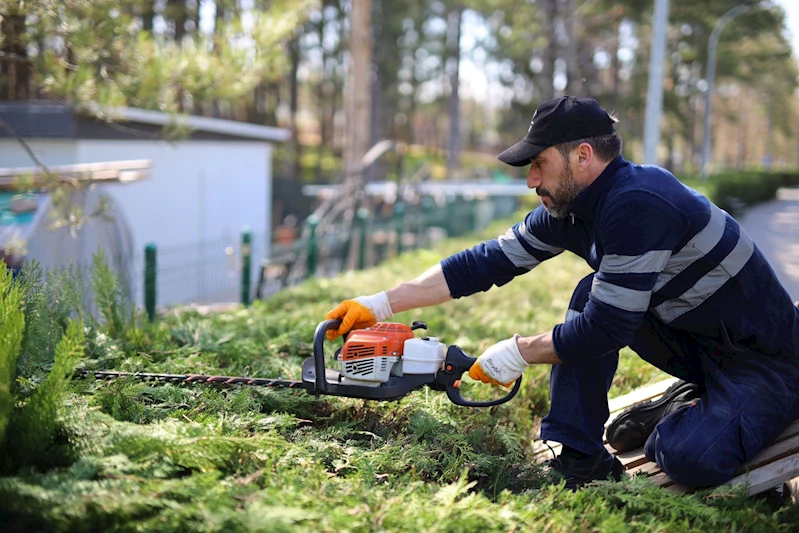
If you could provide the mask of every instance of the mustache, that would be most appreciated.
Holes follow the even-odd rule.
[[[551,192],[546,189],[539,187],[535,189],[536,193],[539,197],[545,196],[552,197],[552,196]]]

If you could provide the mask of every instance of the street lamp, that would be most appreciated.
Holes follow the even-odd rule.
[[[718,20],[713,29],[710,36],[708,48],[708,63],[706,71],[707,83],[705,98],[705,105],[703,135],[701,170],[701,177],[704,181],[707,177],[707,169],[710,147],[710,123],[713,87],[714,82],[717,44],[722,30],[732,19],[754,7],[756,3],[750,2],[739,5],[729,10]]]

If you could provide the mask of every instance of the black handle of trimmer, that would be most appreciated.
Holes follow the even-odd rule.
[[[327,331],[331,330],[338,329],[342,321],[338,319],[326,320],[320,323],[315,330],[313,343],[315,378],[315,387],[317,392],[328,393],[328,384],[326,378],[326,370],[324,358],[324,343]]]
[[[501,404],[506,402],[513,398],[519,390],[522,381],[521,377],[517,379],[513,387],[507,395],[498,399],[486,401],[473,401],[465,399],[462,395],[459,387],[463,373],[468,372],[477,359],[468,356],[463,352],[461,348],[455,345],[451,345],[448,349],[442,370],[436,375],[437,385],[445,390],[449,399],[457,405],[473,407],[487,407]]]

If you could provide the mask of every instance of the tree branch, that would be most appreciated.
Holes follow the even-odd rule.
[[[15,137],[18,142],[20,143],[36,165],[49,175],[50,173],[49,168],[39,159],[21,136],[16,131],[13,127],[0,117],[0,127],[1,127]]]

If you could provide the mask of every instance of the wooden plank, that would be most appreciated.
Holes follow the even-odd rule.
[[[616,456],[627,469],[635,467],[648,462],[648,460],[645,456],[642,448],[637,448],[637,449],[622,453],[616,453]]]
[[[748,491],[749,495],[757,494],[770,488],[778,486],[787,481],[799,475],[799,454],[795,454],[784,458],[747,473],[737,476],[728,482],[727,484],[747,483],[749,486]]]
[[[785,440],[794,436],[799,435],[799,418],[792,423],[779,435],[775,438],[774,442],[779,442]]]
[[[789,481],[799,476],[799,419],[792,423],[771,443],[740,468],[737,476],[727,483],[748,483],[750,496]],[[642,448],[619,454],[606,442],[607,451],[616,455],[630,475],[643,474],[649,476],[653,483],[671,492],[684,493],[692,492],[690,488],[674,483],[657,465],[646,458]],[[641,388],[608,401],[611,414],[606,425],[627,408],[642,401],[657,399],[661,394],[678,379],[671,378]],[[550,458],[552,452],[544,444],[540,449],[534,452],[535,460],[540,461]],[[557,455],[561,447],[560,444],[554,443],[550,445]]]
[[[642,464],[626,470],[629,475],[645,474],[649,476],[655,475],[661,472],[660,467],[656,463],[650,462],[646,462]]]
[[[794,437],[777,443],[763,449],[759,452],[749,461],[738,469],[737,474],[742,474],[748,471],[752,471],[763,466],[788,456],[795,454],[799,454],[799,435]]]
[[[749,473],[743,473],[727,483],[735,483],[748,482],[750,486],[750,495],[759,493],[769,488],[777,486],[799,474],[799,436],[794,436],[764,449],[743,466],[742,470]],[[674,487],[681,492],[686,492],[691,489],[677,485],[653,463],[647,462],[628,470],[631,474],[642,472],[649,474],[656,485],[666,488]],[[792,470],[795,463],[796,471]]]
[[[650,479],[657,485],[665,488],[674,484],[674,483],[666,474],[661,472],[661,473],[652,476]]]

